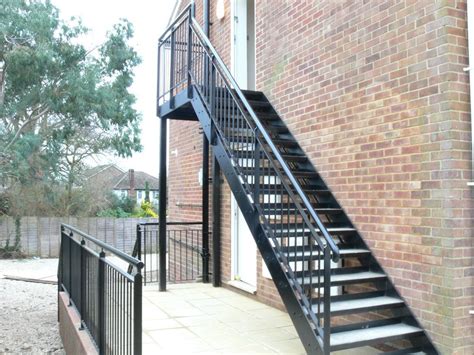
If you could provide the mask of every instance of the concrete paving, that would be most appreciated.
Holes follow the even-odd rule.
[[[157,285],[148,285],[144,288],[143,307],[143,346],[144,354],[187,354],[191,353],[210,354],[302,354],[306,353],[287,313],[283,312],[224,288],[215,288],[208,284],[197,283],[169,284],[167,292],[157,292]],[[335,352],[339,355],[369,355],[378,353],[374,348],[365,347],[354,350]]]

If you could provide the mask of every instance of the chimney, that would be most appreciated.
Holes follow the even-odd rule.
[[[130,183],[129,190],[129,196],[132,200],[136,200],[136,196],[135,187],[136,189],[135,182],[135,178],[134,169],[129,169],[129,185]]]

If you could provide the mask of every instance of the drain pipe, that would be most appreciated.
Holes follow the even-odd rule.
[[[203,29],[205,34],[209,39],[210,37],[210,1],[208,0],[203,0]]]
[[[467,1],[467,16],[468,38],[468,49],[469,67],[465,68],[464,70],[469,72],[470,92],[470,100],[471,122],[471,180],[468,184],[468,186],[474,186],[474,122],[473,118],[474,98],[474,8],[473,1]]]

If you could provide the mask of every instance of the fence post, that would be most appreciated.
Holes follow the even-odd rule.
[[[80,285],[81,283],[80,295],[81,299],[80,300],[80,308],[79,315],[80,313],[81,323],[79,329],[79,330],[83,330],[84,328],[84,317],[85,309],[86,287],[86,273],[85,268],[86,270],[85,249],[85,241],[86,240],[82,239],[80,245],[81,249],[80,250]]]
[[[105,340],[106,324],[105,301],[105,264],[104,260],[105,256],[105,252],[101,251],[99,255],[98,280],[98,301],[99,335],[99,354],[105,354],[106,347]]]
[[[68,269],[69,275],[69,286],[68,290],[69,294],[69,306],[72,306],[72,298],[73,290],[72,271],[72,247],[71,249],[73,237],[73,232],[70,232],[69,235],[69,239],[70,237],[68,244],[69,254],[69,271]]]
[[[138,266],[137,267],[137,271],[134,277],[134,355],[142,355],[142,275]]]
[[[64,226],[60,225],[60,238],[59,253],[58,272],[58,292],[61,292],[62,285],[63,279],[63,235],[65,234],[65,230]]]
[[[136,234],[137,252],[137,256],[138,260],[142,261],[141,243],[142,234],[141,232],[141,228],[140,224],[137,224],[136,229]]]

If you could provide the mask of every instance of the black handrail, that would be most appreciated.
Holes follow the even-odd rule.
[[[221,58],[207,37],[203,32],[198,22],[193,17],[191,24],[194,29],[206,46],[219,65],[217,67],[231,85],[239,97],[245,108],[249,113],[256,127],[265,140],[274,155],[285,172],[285,173],[295,188],[297,193],[301,198],[305,206],[318,226],[326,241],[332,252],[332,260],[335,262],[339,261],[340,257],[339,247],[334,242],[326,228],[317,213],[312,207],[310,201],[291,171],[286,162],[282,157],[279,151],[274,144],[271,138],[240,89],[238,85]],[[319,241],[319,237],[315,230],[312,233],[319,246],[323,248],[325,246]],[[300,208],[301,213],[304,219],[306,215]],[[308,220],[307,223],[311,226]]]
[[[70,305],[75,305],[81,320],[80,329],[88,332],[95,343],[100,354],[113,353],[141,355],[142,351],[142,277],[141,270],[144,264],[139,260],[132,257],[68,224],[61,224],[60,236],[61,240],[58,268],[58,292],[65,292],[68,296]],[[131,270],[127,272],[106,258],[105,250],[127,262]],[[89,242],[100,248],[100,252],[95,251],[86,244]]]
[[[75,233],[83,238],[92,242],[98,246],[102,249],[107,251],[139,269],[143,268],[143,262],[105,243],[98,239],[93,237],[70,225],[66,224],[61,224],[61,226]]]
[[[185,18],[185,15],[188,15],[190,10],[193,5],[190,3],[177,15],[175,20],[168,26],[160,37],[159,36],[158,42],[162,42],[164,37],[168,34],[168,32],[172,30],[176,25],[181,20]]]

